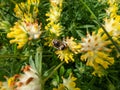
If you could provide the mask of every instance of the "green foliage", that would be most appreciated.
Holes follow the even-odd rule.
[[[68,77],[71,72],[76,77],[77,77],[76,83],[77,87],[81,88],[81,90],[119,90],[120,88],[120,58],[115,57],[115,64],[108,69],[105,71],[107,71],[107,75],[101,78],[91,75],[93,69],[90,67],[86,66],[84,62],[80,61],[80,54],[75,55],[75,62],[69,63],[68,64],[64,63],[61,64],[61,61],[60,61],[55,53],[55,49],[52,48],[44,45],[45,41],[44,39],[46,35],[43,35],[40,39],[35,41],[31,41],[25,45],[22,49],[18,50],[17,48],[17,44],[11,44],[10,45],[9,40],[6,36],[9,31],[10,31],[10,27],[14,25],[15,21],[19,20],[15,15],[14,11],[15,4],[16,4],[20,2],[27,1],[25,0],[0,0],[0,81],[4,81],[5,80],[4,76],[10,77],[17,73],[21,73],[21,67],[26,64],[31,64],[32,68],[38,71],[38,76],[42,77],[43,80],[45,84],[45,90],[52,90],[52,88],[56,86],[60,83],[62,82],[62,76],[67,77]],[[59,37],[62,38],[68,36],[74,36],[72,37],[79,39],[76,41],[81,42],[81,37],[84,37],[88,31],[89,32],[96,31],[99,27],[96,23],[95,19],[82,3],[78,0],[64,0],[62,10],[60,21],[63,27],[64,27],[62,35]],[[93,12],[101,23],[103,22],[103,18],[106,16],[105,11],[107,7],[106,3],[101,3],[96,0],[84,0],[84,1]],[[45,27],[48,22],[46,20],[47,17],[45,15],[49,10],[50,7],[49,0],[41,0],[40,3],[39,7],[38,20],[39,23],[42,22],[42,28],[44,34],[45,32]],[[114,56],[115,52],[114,50],[111,56]],[[4,23],[4,27],[3,29],[1,23]],[[48,76],[51,74],[51,77]],[[120,11],[119,9],[118,14]]]

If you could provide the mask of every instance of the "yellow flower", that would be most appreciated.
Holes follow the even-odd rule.
[[[60,16],[61,12],[59,8],[55,6],[52,6],[52,8],[50,8],[50,12],[49,12],[45,15],[49,17],[47,20],[47,21],[54,22],[54,23],[59,21]]]
[[[55,34],[56,36],[60,36],[62,28],[62,27],[59,23],[57,24],[52,24],[52,27],[49,29],[51,33]]]
[[[111,5],[112,5],[117,1],[115,0],[108,0],[108,4]]]
[[[120,37],[119,39],[120,33],[120,15],[118,13],[118,0],[108,0],[108,3],[109,7],[106,11],[108,12],[106,12],[108,16],[108,17],[105,18],[104,21],[105,22],[104,27],[115,42],[117,42],[120,46],[120,39],[119,41]],[[105,33],[104,36],[106,36]]]
[[[58,6],[62,7],[62,4],[63,0],[50,0],[51,4],[60,5]]]
[[[102,66],[101,68],[97,63],[95,67],[97,67],[93,69],[95,70],[91,73],[95,76],[101,77],[105,75],[105,71]]]
[[[12,31],[8,33],[7,36],[9,38],[15,38],[11,40],[10,39],[10,43],[17,43],[18,44],[17,48],[20,49],[21,48],[27,43],[28,39],[27,32],[26,34],[25,30],[23,30],[22,26],[17,22],[16,22],[14,27],[10,29]]]
[[[62,50],[57,50],[55,53],[57,54],[61,61],[63,61],[63,60],[67,63],[70,61],[74,61],[73,55],[72,51],[71,53],[67,47],[66,49]]]
[[[23,3],[23,2],[19,4],[16,4],[14,10],[15,13],[17,17],[24,21],[24,20],[28,22],[32,22],[35,20],[32,18],[37,18],[38,12],[38,8],[39,0],[27,0],[27,2]]]
[[[8,87],[8,83],[6,82],[1,82],[0,80],[0,90],[13,90]]]
[[[22,22],[21,24],[24,30],[25,31],[26,31],[29,37],[29,40],[34,39],[38,39],[40,36],[42,32],[41,29],[41,24],[42,26],[41,22],[39,26],[38,23],[39,22],[32,22],[34,23],[26,22]]]
[[[113,4],[106,10],[108,15],[108,16],[113,17],[115,17],[117,14],[118,9],[118,5],[117,4]]]
[[[65,86],[62,84],[61,84],[57,87],[59,88],[53,88],[53,90],[66,90]]]
[[[116,0],[108,0],[109,8],[107,10],[108,18],[105,18],[104,20],[105,22],[104,27],[112,37],[118,37],[120,34],[120,15],[117,14],[118,10],[118,5]]]
[[[77,43],[73,40],[76,40],[72,37],[69,38],[68,36],[65,40],[65,38],[61,41],[62,40],[57,40],[53,39],[51,42],[53,43],[51,45],[58,49],[55,53],[57,54],[61,61],[63,61],[63,60],[67,63],[70,61],[74,61],[73,56],[74,54],[78,54],[79,53],[81,48],[81,44],[79,43]]]
[[[82,39],[82,43],[80,44],[82,45],[81,52],[91,51],[95,51],[93,52],[98,51],[102,51],[100,50],[108,51],[112,51],[110,49],[105,47],[107,45],[111,43],[108,39],[107,41],[103,39],[101,35],[102,33],[95,34],[97,33],[93,32],[92,35],[88,34],[87,33],[87,37]]]
[[[34,39],[38,39],[40,36],[42,32],[40,31],[41,29],[41,25],[37,25],[39,24],[37,22],[33,23],[21,22],[16,22],[14,27],[12,28],[11,29],[11,33],[10,31],[7,35],[8,38],[16,38],[11,40],[10,39],[10,43],[17,43],[18,45],[17,49],[18,48],[19,49],[23,47],[28,41],[29,40]]]
[[[8,81],[1,82],[0,80],[0,90],[14,90],[15,79],[16,78],[12,77],[9,78],[5,76],[5,79]]]
[[[49,36],[45,38],[44,38],[46,42],[45,43],[44,45],[51,47],[52,46],[53,48],[53,44],[54,36]]]
[[[93,34],[92,35],[88,34],[86,38],[84,38],[82,43],[80,44],[82,45],[81,52],[83,52],[82,56],[81,54],[81,59],[82,61],[86,61],[86,65],[93,67],[95,71],[99,69],[102,69],[99,67],[102,67],[103,70],[98,70],[101,71],[102,71],[107,68],[114,63],[114,59],[112,56],[111,58],[109,54],[111,50],[112,49],[107,48],[106,46],[110,44],[111,42],[107,40],[100,35],[103,34],[98,32],[96,35],[93,31]],[[100,72],[99,71],[98,75],[99,76],[103,76],[101,75],[104,73]],[[100,75],[99,74],[101,73],[103,73]]]
[[[63,83],[58,86],[58,89],[54,88],[53,90],[80,90],[80,88],[76,88],[76,83],[75,82],[77,78],[75,78],[74,75],[73,77],[71,73],[67,79],[66,79],[62,77],[63,81]]]
[[[7,83],[8,81],[8,86],[11,88],[13,88],[15,83],[15,77],[10,77],[9,79],[8,77]]]
[[[38,5],[40,2],[40,0],[27,0],[28,5],[34,4],[32,5]]]
[[[104,26],[105,28],[112,37],[118,37],[120,34],[120,22],[119,24],[120,20],[120,17],[119,17],[115,19],[111,18],[109,19],[105,19],[105,23]]]
[[[47,15],[48,19],[45,19],[49,22],[45,27],[45,29],[48,31],[50,31],[50,34],[53,34],[57,36],[57,37],[61,35],[61,32],[63,28],[60,24],[59,20],[61,19],[59,19],[61,14],[62,8],[62,0],[50,0],[51,8],[50,6],[50,10],[47,14],[46,12],[46,17]]]
[[[86,61],[87,59],[87,61],[86,65],[91,66],[94,68],[97,68],[96,65],[97,64],[101,65],[104,69],[108,68],[108,65],[112,65],[114,63],[114,59],[113,58],[108,56],[106,53],[98,51],[99,52],[88,51],[90,52],[88,52],[85,54],[81,56],[81,60],[82,60]],[[102,57],[101,58],[101,56],[102,56]]]
[[[69,38],[68,36],[65,40],[66,43],[70,50],[76,54],[80,52],[81,46],[81,44],[76,43],[74,38],[72,37]]]

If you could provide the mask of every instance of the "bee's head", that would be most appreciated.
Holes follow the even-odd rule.
[[[55,47],[59,47],[60,45],[60,41],[56,40],[53,40],[53,44]]]

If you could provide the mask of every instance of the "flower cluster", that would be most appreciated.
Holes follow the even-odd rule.
[[[80,90],[80,88],[76,88],[76,83],[75,82],[77,78],[73,77],[71,73],[67,79],[66,79],[62,77],[63,81],[64,82],[57,87],[59,88],[53,88],[53,90]]]
[[[50,7],[50,11],[47,13],[46,14],[47,17],[50,17],[46,20],[48,21],[49,21],[49,22],[45,28],[45,29],[50,31],[50,33],[56,35],[56,36],[60,36],[60,35],[62,32],[61,33],[62,27],[59,22],[62,9],[62,4],[63,0],[50,0],[50,5],[51,3]]]
[[[8,83],[6,82],[0,82],[0,90],[12,90],[8,87]]]
[[[19,21],[15,23],[14,27],[11,27],[10,30],[11,30],[7,35],[8,38],[12,38],[14,39],[10,40],[10,43],[17,43],[18,45],[18,47],[16,48],[20,49],[29,41],[27,40],[37,39],[39,38],[42,32],[41,30],[41,26],[42,24],[39,25],[36,19],[37,18],[38,8],[39,0],[28,0],[26,3],[16,4],[15,10],[14,10],[16,14],[16,16],[20,18],[22,20],[19,20]],[[34,13],[31,13],[31,7],[33,10],[32,12]]]
[[[23,74],[15,75],[17,81],[15,83],[15,90],[40,90],[40,86],[41,88],[39,78],[37,75],[37,72],[29,66],[27,64],[23,69],[24,74],[23,72]]]
[[[14,90],[15,78],[16,77],[11,77],[9,78],[5,76],[5,77],[7,81],[1,82],[0,83],[0,90]]]
[[[75,40],[77,40],[72,37],[69,38],[68,36],[65,41],[66,41],[66,43],[68,46],[70,50],[76,54],[80,53],[81,45],[80,43],[76,43]]]
[[[98,29],[98,33],[92,32],[92,35],[88,34],[86,38],[83,39],[81,45],[82,45],[81,52],[83,52],[82,56],[81,54],[81,59],[82,61],[86,61],[86,65],[91,66],[95,69],[94,70],[93,74],[96,75],[96,74],[100,77],[105,74],[104,70],[114,63],[114,58],[112,57],[110,57],[110,53],[112,49],[106,47],[112,45],[112,43],[108,40],[109,38],[104,32],[103,28],[105,28],[105,29],[115,42],[116,41],[119,45],[120,43],[119,39],[120,33],[120,15],[118,13],[118,5],[117,0],[108,0],[107,2],[109,6],[107,10],[106,11],[107,16],[104,20],[105,24],[103,26],[105,27]]]
[[[52,40],[59,37],[62,33],[63,28],[61,24],[60,23],[60,19],[62,8],[62,6],[63,0],[50,0],[50,8],[49,12],[46,13],[46,16],[49,17],[45,20],[49,22],[48,23],[45,27],[45,31],[46,30],[48,34],[46,38],[45,39],[47,42],[46,41],[45,45],[52,46]]]
[[[73,55],[75,55],[67,49],[63,49],[65,50],[58,50],[54,52],[58,55],[58,56],[61,61],[63,61],[63,60],[67,63],[71,62],[69,61],[74,61]]]
[[[63,0],[50,0],[50,5],[51,3],[50,7],[50,11],[46,14],[46,16],[50,17],[46,20],[50,22],[46,25],[46,28],[45,26],[46,31],[48,31],[50,35],[49,34],[47,38],[45,38],[47,41],[46,45],[51,46],[57,46],[57,48],[58,50],[54,52],[57,54],[61,61],[63,61],[63,60],[67,63],[70,61],[74,61],[73,54],[74,56],[74,52],[76,54],[80,51],[80,47],[82,47],[75,42],[73,37],[69,38],[68,37],[64,40],[60,41],[58,40],[54,43],[53,44],[54,39],[59,38],[60,34],[61,35],[63,27],[62,26],[59,21],[60,19],[60,17],[62,9],[62,4]]]
[[[12,40],[10,40],[10,43],[17,43],[18,44],[17,48],[19,49],[23,47],[27,42],[28,41],[28,37],[26,32],[23,27],[24,26],[22,26],[17,22],[16,22],[14,27],[9,29],[12,31],[6,35],[8,36],[6,37],[11,38],[16,38]]]
[[[37,73],[33,68],[32,70],[31,66],[27,65],[23,68],[23,73],[21,74],[17,74],[12,77],[8,78],[6,76],[7,82],[0,82],[0,90],[40,90],[40,86],[41,88],[40,84],[40,80],[38,76],[37,77]]]
[[[68,36],[66,39],[65,38],[63,42],[61,43],[64,43],[58,46],[61,47],[63,45],[64,45],[64,48],[63,49],[59,49],[58,47],[58,49],[55,53],[57,54],[61,61],[63,61],[63,60],[67,63],[71,61],[74,61],[73,55],[76,54],[78,54],[80,52],[81,46],[79,43],[76,43],[74,38],[72,37],[69,38]]]
[[[88,66],[92,66],[93,67],[95,71],[93,72],[94,76],[95,74],[99,74],[98,75],[100,78],[103,74],[104,76],[104,69],[108,68],[108,66],[113,64],[114,62],[114,58],[109,56],[111,55],[109,54],[111,50],[112,49],[107,48],[107,47],[111,42],[108,40],[104,40],[106,39],[102,37],[102,33],[98,32],[98,33],[93,32],[92,35],[88,34],[86,38],[82,39],[82,41],[81,46],[82,44],[81,52],[83,52],[82,56],[81,54],[81,59],[82,61],[86,61],[86,65]]]
[[[38,13],[38,6],[40,2],[40,0],[27,0],[27,2],[26,3],[22,2],[23,3],[17,4],[15,6],[14,11],[16,15],[16,17],[17,17],[24,21],[24,20],[28,22],[33,22],[35,18],[36,20]]]
[[[108,16],[108,17],[104,19],[105,22],[104,27],[107,31],[112,37],[114,41],[116,41],[119,45],[120,43],[119,39],[120,33],[120,15],[118,13],[118,5],[117,0],[108,0],[108,3],[109,7],[106,11],[106,12]]]
[[[14,27],[9,29],[12,31],[8,33],[7,36],[9,38],[16,38],[12,40],[10,40],[10,43],[17,43],[18,45],[18,47],[16,48],[21,49],[28,41],[29,40],[34,39],[38,39],[40,36],[42,32],[43,31],[39,31],[41,30],[41,25],[37,25],[39,24],[37,22],[33,23],[21,22],[16,22]]]
[[[109,40],[110,39],[109,34],[112,38],[116,43],[120,45],[120,16],[118,13],[118,9],[119,11],[117,0],[107,0],[108,8],[106,11],[107,16],[104,20],[104,24],[102,25],[94,31],[90,31],[90,33],[87,32],[87,36],[75,39],[72,35],[72,29],[69,35],[63,33],[64,28],[61,23],[60,20],[63,7],[62,8],[63,0],[48,0],[50,1],[50,8],[48,12],[46,14],[47,17],[46,22],[40,23],[38,19],[39,10],[38,8],[40,4],[40,0],[26,0],[26,2],[22,2],[18,4],[16,4],[14,10],[17,20],[11,28],[11,26],[9,22],[4,21],[0,22],[0,29],[6,29],[7,34],[7,38],[11,39],[10,40],[10,44],[14,44],[13,43],[17,44],[17,48],[20,49],[24,47],[29,42],[31,42],[34,44],[34,48],[30,49],[32,48],[23,49],[23,53],[27,53],[28,57],[30,57],[30,62],[29,62],[31,66],[27,65],[22,69],[23,73],[14,75],[13,77],[8,78],[6,77],[7,82],[0,82],[0,90],[41,90],[43,89],[46,82],[53,74],[57,69],[63,65],[63,63],[75,62],[73,65],[79,65],[79,63],[75,63],[84,61],[85,62],[85,66],[89,66],[93,68],[95,70],[91,73],[95,76],[102,77],[100,76],[106,75],[106,74],[105,70],[109,68],[109,66],[113,65],[115,61],[111,54],[112,54],[114,48],[110,47],[114,47],[114,43]],[[61,83],[55,88],[52,89],[54,90],[80,90],[80,88],[77,88],[75,82],[78,78],[75,78],[71,73],[67,79],[63,77],[62,78],[62,83]],[[47,61],[47,59],[51,59],[55,54],[57,55],[58,59],[65,62],[62,62],[57,66],[58,65],[53,65],[55,61],[54,61],[47,66],[48,62]],[[79,69],[81,73],[76,73],[76,76],[82,77],[82,75],[85,71],[85,67],[84,69],[82,65]],[[68,71],[66,70],[68,69],[65,70],[61,67],[60,71],[60,73],[57,78],[58,79],[59,79],[59,75],[63,75],[64,71]],[[72,67],[72,68],[75,73],[79,70],[73,69],[76,67]],[[106,1],[104,0],[97,0],[103,3]],[[45,28],[45,31],[42,31],[42,25],[43,23],[43,28]],[[47,57],[46,61],[42,61],[42,59]],[[13,55],[18,55],[19,53],[16,54],[16,49]],[[49,57],[48,53],[49,51],[51,55],[51,53],[53,54]],[[50,67],[54,66],[48,70],[45,70]],[[47,46],[50,46],[44,49],[41,49]],[[36,54],[34,49],[38,50]],[[34,60],[31,56],[35,56]],[[74,20],[70,22],[73,23],[75,22],[72,22],[77,20]],[[106,29],[106,31],[109,35],[104,32]],[[36,40],[36,42],[32,42],[33,41],[31,40]],[[66,6],[65,8],[63,11],[66,11]],[[78,34],[82,36],[85,34]],[[16,56],[15,57],[15,59],[19,59]],[[77,28],[78,24],[75,23]],[[45,53],[44,57],[41,56]],[[48,22],[47,26],[45,23]],[[80,13],[74,13],[78,15],[78,14]],[[56,58],[57,57],[53,57],[53,59]],[[11,58],[7,57],[8,58],[11,60]],[[2,35],[3,34],[0,34],[1,37]],[[41,34],[43,35],[41,38]],[[47,51],[47,53],[43,51]],[[90,69],[92,68],[87,67]],[[59,72],[57,73],[54,74],[58,74]],[[64,12],[63,15],[64,17]],[[7,52],[7,47],[6,50]],[[48,51],[47,50],[49,47]],[[19,62],[22,63],[24,62]],[[43,64],[43,69],[42,67]],[[53,67],[56,66],[55,68]]]

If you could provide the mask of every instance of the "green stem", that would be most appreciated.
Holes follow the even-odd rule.
[[[38,68],[40,76],[42,76],[42,48],[40,48],[40,52],[39,55],[40,53],[39,57],[40,55],[39,59],[39,63]]]
[[[97,20],[97,18],[93,12],[83,0],[80,0],[81,3],[86,7],[93,17]]]
[[[24,56],[20,55],[22,56],[18,55],[0,55],[0,58],[18,58],[23,57],[27,57],[29,56]]]
[[[23,57],[21,58],[29,57],[29,56],[17,55],[10,54],[12,55],[8,54],[10,55],[0,55],[0,58],[20,58]],[[44,55],[42,56],[44,57],[48,57],[49,56],[49,57],[53,55]]]
[[[107,31],[97,18],[93,12],[83,0],[80,0],[80,1],[88,10],[95,19],[100,27],[102,28],[105,33],[111,41],[118,51],[120,54],[120,49],[116,42],[114,41]]]
[[[62,62],[56,67],[55,66],[54,70],[49,74],[50,75],[43,80],[44,83],[56,72],[59,68],[60,67],[65,63],[64,61]]]
[[[44,84],[42,76],[42,52],[43,54],[42,50],[42,46],[40,47],[38,47],[36,51],[37,51],[35,57],[35,65],[38,75],[38,76],[40,80],[39,83],[40,81],[40,90],[44,90]]]
[[[40,81],[40,85],[41,83],[40,87],[41,85],[40,90],[44,90],[44,84],[45,84],[41,79]]]

